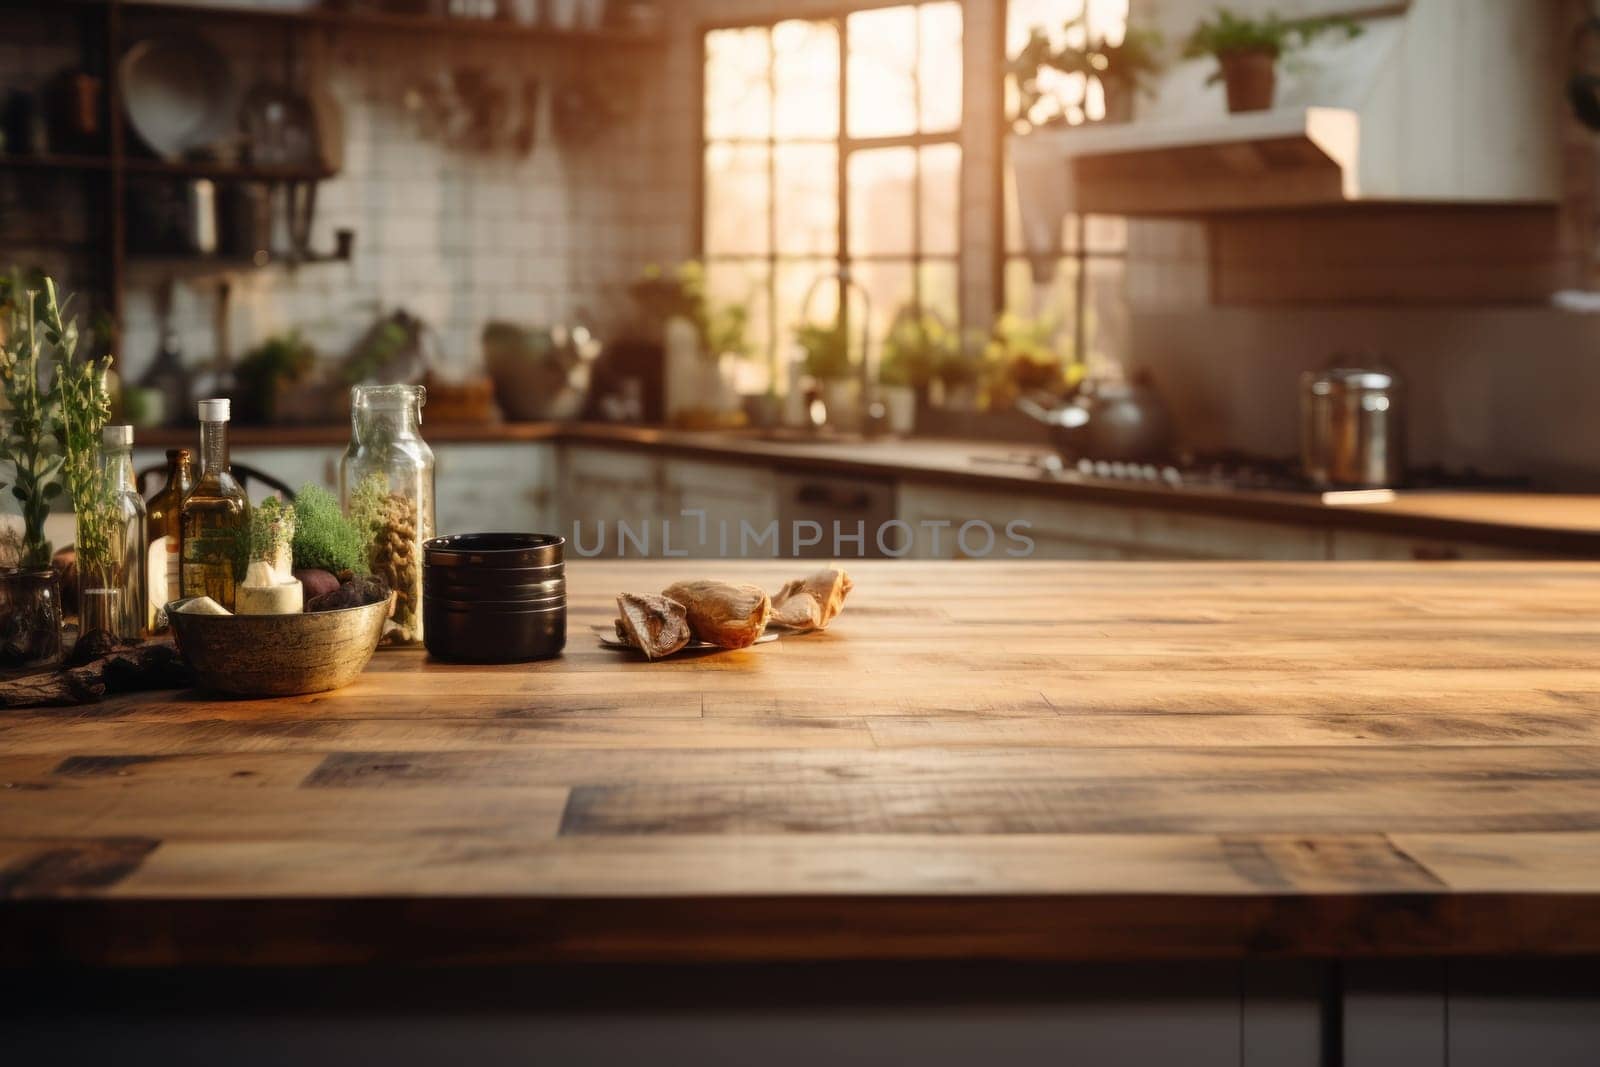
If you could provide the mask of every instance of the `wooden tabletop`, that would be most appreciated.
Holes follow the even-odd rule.
[[[188,692],[126,697],[83,708],[0,712],[0,964],[69,961],[124,964],[879,958],[1135,958],[1600,952],[1600,564],[1206,564],[884,563],[855,565],[856,591],[831,631],[734,652],[648,665],[599,648],[588,627],[609,620],[615,591],[656,589],[699,564],[572,563],[570,649],[558,662],[493,668],[440,665],[417,653],[380,653],[359,683],[333,695],[224,702]],[[801,565],[766,562],[717,568],[774,587]]]

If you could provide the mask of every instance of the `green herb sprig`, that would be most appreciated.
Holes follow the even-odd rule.
[[[319,486],[307,483],[297,492],[294,507],[294,531],[291,539],[293,564],[296,569],[317,568],[336,573],[348,570],[358,574],[369,573],[367,554],[369,538],[353,523],[344,516],[336,496]]]
[[[0,345],[0,387],[6,406],[4,422],[0,430],[0,460],[11,473],[10,493],[20,503],[24,527],[16,565],[25,570],[37,570],[49,567],[53,548],[43,533],[51,502],[64,490],[60,477],[63,459],[57,447],[59,413],[56,383],[41,384],[41,356],[44,345],[36,312],[38,293],[20,273],[0,281],[0,305],[4,312],[4,341]]]
[[[270,497],[251,510],[249,557],[250,562],[263,561],[271,563],[276,561],[281,550],[290,545],[296,531],[296,512],[290,507],[285,505],[276,497]]]
[[[64,316],[68,301],[58,302],[54,281],[45,277],[39,319],[46,345],[50,348],[54,370],[54,387],[60,404],[57,435],[63,456],[62,472],[77,516],[77,550],[79,570],[95,583],[108,581],[115,562],[112,549],[115,505],[110,480],[100,460],[101,433],[110,416],[111,404],[106,382],[111,359],[77,361],[76,355],[79,337],[76,322]]]

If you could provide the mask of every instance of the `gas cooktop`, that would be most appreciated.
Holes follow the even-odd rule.
[[[1436,465],[1409,470],[1404,485],[1382,489],[1324,490],[1304,478],[1297,460],[1235,452],[1201,453],[1186,455],[1161,463],[1080,459],[1071,464],[1055,454],[1018,453],[1002,456],[974,457],[980,463],[1035,471],[1040,478],[1069,482],[1104,482],[1158,488],[1223,491],[1253,491],[1308,494],[1354,502],[1384,499],[1395,490],[1496,490],[1528,488],[1527,480],[1492,476],[1470,467],[1458,471]]]

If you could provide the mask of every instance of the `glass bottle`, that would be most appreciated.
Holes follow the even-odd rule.
[[[227,438],[230,404],[228,399],[200,400],[197,411],[201,425],[200,474],[182,501],[180,522],[181,596],[209,596],[231,612],[235,606],[235,589],[244,576],[243,560],[250,519],[249,502],[241,485],[230,472]]]
[[[146,509],[137,491],[132,460],[133,428],[124,424],[103,427],[100,457],[100,474],[105,493],[104,506],[91,516],[79,514],[78,531],[80,590],[80,634],[104,632],[120,638],[138,639],[145,633],[147,604],[145,579]]]
[[[192,487],[193,479],[190,449],[180,448],[166,451],[167,467],[165,486],[147,501],[146,572],[149,626],[153,632],[166,630],[165,605],[181,596],[181,505],[184,497]]]
[[[386,631],[385,643],[407,645],[422,643],[420,543],[434,536],[434,455],[420,434],[421,411],[426,399],[425,387],[404,385],[372,385],[352,388],[352,441],[340,465],[341,501],[350,518],[373,529],[368,561],[375,575],[387,582],[397,596],[392,628]]]
[[[155,421],[162,425],[175,425],[183,419],[183,412],[188,409],[190,390],[190,377],[178,345],[176,332],[169,326],[163,326],[159,346],[151,365],[138,383],[141,387],[153,390],[161,396],[161,417]]]

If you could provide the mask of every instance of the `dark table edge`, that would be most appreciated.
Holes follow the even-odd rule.
[[[1160,894],[618,897],[386,897],[202,899],[88,897],[0,901],[0,967],[114,967],[404,965],[464,966],[580,962],[657,963],[936,960],[1072,961],[1600,955],[1600,895],[1577,893],[1416,893],[1383,894],[1171,895]]]

